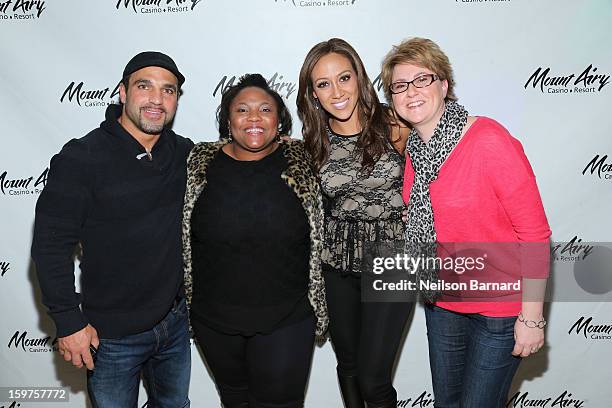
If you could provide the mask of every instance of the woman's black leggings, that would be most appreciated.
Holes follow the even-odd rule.
[[[342,276],[338,271],[325,266],[324,271],[328,309],[330,320],[329,329],[337,360],[338,376],[357,376],[362,396],[366,402],[375,403],[395,400],[398,396],[392,384],[392,370],[406,322],[414,306],[414,303],[382,302],[361,302],[361,279],[352,275]]]
[[[197,321],[192,321],[195,335],[211,371],[220,394],[221,400],[226,408],[303,408],[305,387],[311,363],[314,345],[315,319],[313,315],[304,320],[276,330],[269,334],[257,334],[253,336],[229,335],[218,332]]]

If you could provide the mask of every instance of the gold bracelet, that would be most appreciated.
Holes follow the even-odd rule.
[[[547,323],[545,319],[543,318],[539,321],[529,320],[525,319],[521,311],[518,316],[519,321],[524,323],[527,327],[531,328],[535,328],[544,329]]]

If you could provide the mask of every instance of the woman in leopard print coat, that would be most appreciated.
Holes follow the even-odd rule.
[[[185,290],[192,328],[216,383],[224,406],[228,408],[274,404],[280,408],[301,406],[313,351],[314,334],[322,336],[327,329],[328,319],[321,265],[323,210],[320,188],[301,140],[280,141],[277,134],[289,134],[291,127],[290,115],[280,96],[269,87],[261,74],[243,76],[237,84],[224,93],[218,112],[221,141],[200,143],[193,148],[187,163],[187,181],[183,217],[183,250],[185,274]]]

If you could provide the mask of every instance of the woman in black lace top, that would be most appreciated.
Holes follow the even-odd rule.
[[[371,407],[396,407],[397,395],[392,383],[392,367],[396,356],[404,326],[412,309],[413,303],[361,302],[361,270],[368,266],[362,261],[369,243],[390,243],[403,240],[404,226],[401,217],[403,206],[401,196],[403,168],[403,154],[408,130],[398,126],[389,112],[380,103],[359,56],[349,44],[340,39],[331,39],[313,47],[306,57],[300,73],[297,101],[299,116],[303,124],[303,135],[306,148],[313,158],[313,164],[319,175],[326,205],[322,259],[330,321],[330,334],[338,362],[337,370],[341,390],[346,408],[364,407],[364,401]]]

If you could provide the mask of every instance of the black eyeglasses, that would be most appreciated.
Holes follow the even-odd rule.
[[[408,88],[411,83],[417,88],[422,88],[430,86],[434,81],[439,79],[438,75],[432,74],[425,74],[420,76],[419,76],[411,81],[399,81],[392,83],[389,87],[389,89],[392,94],[397,94],[405,92]]]

